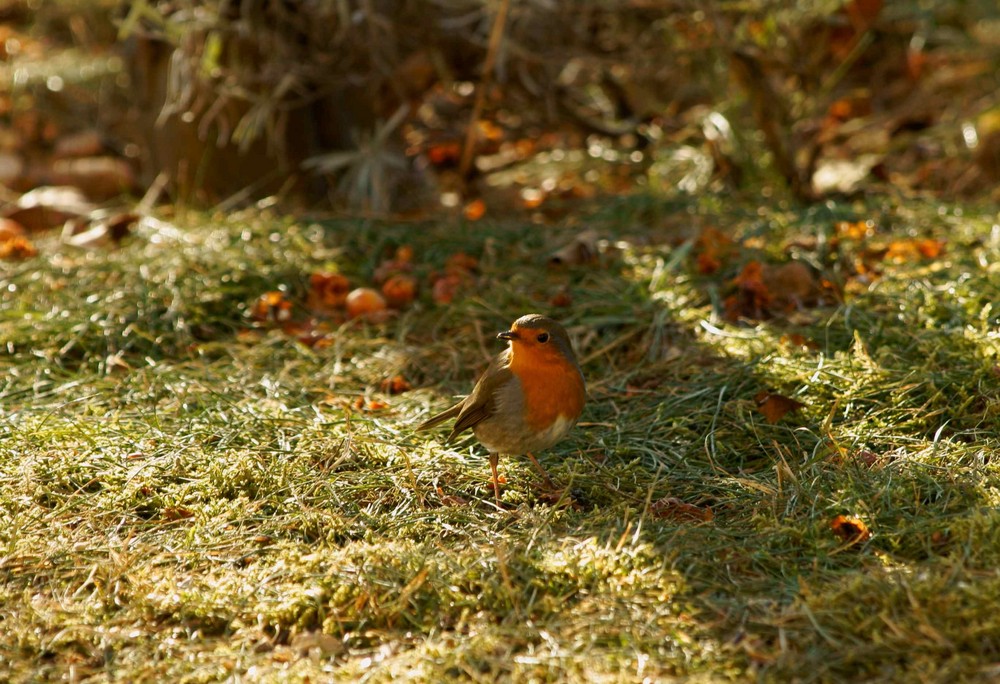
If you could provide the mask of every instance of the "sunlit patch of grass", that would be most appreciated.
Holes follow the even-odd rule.
[[[624,681],[686,677],[789,680],[987,678],[994,674],[998,545],[998,285],[989,267],[1000,255],[988,218],[957,218],[934,207],[879,207],[883,239],[916,231],[948,240],[938,261],[888,264],[870,288],[789,319],[728,323],[719,305],[731,274],[701,275],[686,250],[702,225],[722,226],[736,239],[769,237],[752,258],[782,259],[785,238],[829,232],[832,220],[864,216],[865,207],[844,205],[799,211],[725,207],[713,200],[666,203],[647,197],[607,203],[587,222],[623,245],[599,267],[547,268],[545,254],[572,236],[572,229],[483,224],[473,234],[447,225],[395,225],[364,221],[302,222],[248,214],[223,219],[193,216],[177,233],[138,232],[119,248],[82,254],[40,240],[41,256],[0,275],[4,346],[0,347],[0,596],[5,614],[0,676],[14,680],[94,675],[131,680],[294,679]],[[530,309],[551,313],[568,324],[589,382],[589,406],[571,438],[538,456],[567,495],[549,502],[524,459],[502,458],[504,511],[493,506],[486,455],[471,439],[448,445],[411,427],[467,390],[499,345],[491,336]],[[307,347],[279,330],[242,335],[253,323],[247,310],[262,292],[282,288],[298,307],[312,271],[337,269],[361,284],[400,243],[412,245],[421,279],[459,249],[480,257],[478,285],[441,307],[424,292],[412,308],[385,324],[348,323],[332,329],[328,346]],[[762,389],[792,397],[804,405],[772,425],[754,399]],[[669,497],[713,512],[709,522],[670,518],[654,504]],[[830,530],[837,515],[854,515],[872,531],[870,539],[850,544]],[[402,395],[385,395],[380,382],[398,372],[415,387]],[[572,307],[554,310],[548,301],[561,290],[571,293]],[[377,411],[356,408],[362,395],[385,402]],[[812,346],[787,345],[789,331]]]

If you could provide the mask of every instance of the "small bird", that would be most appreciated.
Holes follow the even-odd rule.
[[[528,456],[549,488],[554,488],[550,478],[532,453],[552,446],[564,437],[578,420],[585,402],[585,382],[565,328],[553,319],[537,314],[528,314],[517,319],[508,330],[498,334],[497,338],[509,342],[508,347],[494,358],[469,395],[462,401],[418,426],[417,430],[428,429],[454,417],[456,421],[446,441],[451,442],[459,433],[471,428],[479,442],[488,449],[495,499],[500,502],[497,466],[500,454]]]

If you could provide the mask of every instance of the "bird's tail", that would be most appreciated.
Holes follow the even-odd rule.
[[[443,412],[436,415],[430,418],[416,427],[415,430],[419,431],[431,428],[447,420],[458,416],[461,410],[462,404],[459,403]]]

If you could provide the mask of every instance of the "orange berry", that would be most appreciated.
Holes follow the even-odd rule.
[[[397,308],[402,308],[412,303],[416,295],[417,283],[416,279],[412,276],[405,274],[396,274],[387,279],[382,287],[382,293],[390,306]]]
[[[346,296],[346,307],[348,318],[356,318],[360,317],[375,318],[379,318],[381,313],[386,309],[387,303],[384,297],[377,291],[371,288],[360,287],[353,290]]]

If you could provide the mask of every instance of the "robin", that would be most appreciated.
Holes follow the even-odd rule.
[[[508,342],[508,347],[494,358],[469,395],[462,401],[418,426],[417,430],[428,429],[454,417],[456,421],[446,441],[451,442],[459,433],[471,428],[479,442],[488,449],[495,498],[499,504],[497,465],[500,454],[528,456],[549,487],[554,488],[548,475],[532,453],[552,446],[565,436],[578,420],[585,402],[585,382],[566,331],[558,322],[539,314],[529,314],[517,319],[508,330],[498,334],[497,338]]]

